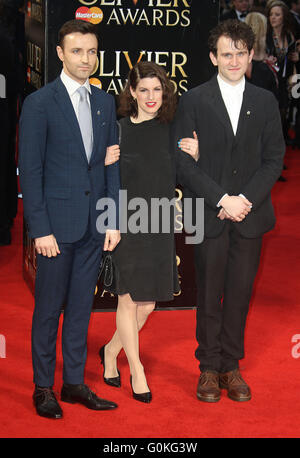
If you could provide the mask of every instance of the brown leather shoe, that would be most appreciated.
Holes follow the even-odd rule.
[[[226,373],[220,374],[220,388],[227,389],[229,398],[235,401],[239,401],[240,402],[245,401],[249,401],[251,398],[251,393],[250,388],[243,379],[238,368],[234,370]]]
[[[207,402],[216,402],[220,400],[221,395],[221,391],[219,385],[219,373],[212,371],[203,371],[200,376],[197,388],[197,396],[199,400]]]

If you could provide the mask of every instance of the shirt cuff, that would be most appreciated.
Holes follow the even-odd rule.
[[[228,196],[228,193],[227,193],[225,194],[224,194],[217,204],[217,208],[218,208],[222,205],[220,203],[222,199],[226,196]]]

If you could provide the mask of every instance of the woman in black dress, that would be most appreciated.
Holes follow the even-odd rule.
[[[267,12],[268,26],[266,42],[267,48],[267,54],[275,60],[278,70],[277,76],[279,85],[278,92],[279,107],[281,115],[283,131],[286,141],[288,137],[288,130],[287,113],[289,106],[288,83],[289,78],[293,73],[294,65],[290,57],[290,53],[295,50],[295,40],[293,30],[292,18],[288,8],[284,2],[275,0],[270,5]]]
[[[121,96],[119,113],[125,117],[120,122],[120,165],[122,189],[127,191],[128,208],[127,213],[128,230],[121,235],[121,241],[113,254],[114,262],[117,274],[115,292],[118,296],[118,305],[116,317],[117,330],[108,344],[102,347],[99,352],[104,369],[103,375],[105,383],[117,387],[121,386],[120,374],[117,368],[117,357],[121,349],[124,348],[130,367],[132,394],[135,399],[142,402],[150,402],[152,397],[139,355],[139,331],[145,323],[150,313],[154,310],[156,301],[169,301],[173,299],[173,294],[179,291],[174,238],[174,225],[172,215],[169,219],[170,225],[168,232],[162,231],[161,220],[157,230],[153,232],[153,227],[158,221],[150,212],[152,200],[165,198],[169,201],[175,197],[175,173],[170,156],[169,124],[174,114],[176,104],[173,84],[168,78],[163,68],[152,62],[139,62],[129,73],[126,88]],[[193,156],[197,155],[198,143],[196,139],[183,139],[181,148]],[[136,198],[141,199],[147,204],[148,211],[139,218],[136,210],[142,211]],[[119,149],[116,145],[111,147],[113,157],[113,150]]]

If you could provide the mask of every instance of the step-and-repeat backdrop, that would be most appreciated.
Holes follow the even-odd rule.
[[[217,24],[219,15],[219,0],[70,0],[66,1],[56,0],[27,0],[26,5],[27,75],[27,94],[38,89],[58,76],[61,70],[61,65],[56,53],[58,31],[64,22],[74,18],[88,21],[96,25],[99,37],[99,50],[97,66],[90,80],[95,85],[116,97],[116,101],[125,84],[128,73],[134,64],[142,60],[153,61],[165,67],[179,96],[193,87],[208,80],[214,71],[208,57],[207,41],[209,30]],[[172,302],[158,303],[159,308],[187,308],[194,307],[196,303],[196,294],[192,245],[185,244],[185,233],[176,233],[176,244],[177,260],[181,289]],[[28,237],[26,225],[24,221],[24,246],[23,269],[25,280],[33,292],[36,266],[33,242]],[[105,291],[98,284],[95,293],[94,310],[109,310],[116,308],[117,298]],[[179,232],[183,226],[181,207],[182,190],[176,189],[178,203],[175,229]]]

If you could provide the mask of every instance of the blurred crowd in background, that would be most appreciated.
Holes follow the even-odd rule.
[[[225,20],[231,18],[244,21],[254,29],[256,37],[253,62],[249,67],[247,74],[249,81],[256,85],[272,91],[278,100],[281,116],[284,135],[287,144],[300,148],[300,112],[299,99],[300,93],[297,89],[298,78],[297,76],[300,72],[300,0],[291,1],[269,0],[235,0],[229,1],[221,0],[220,20]]]

